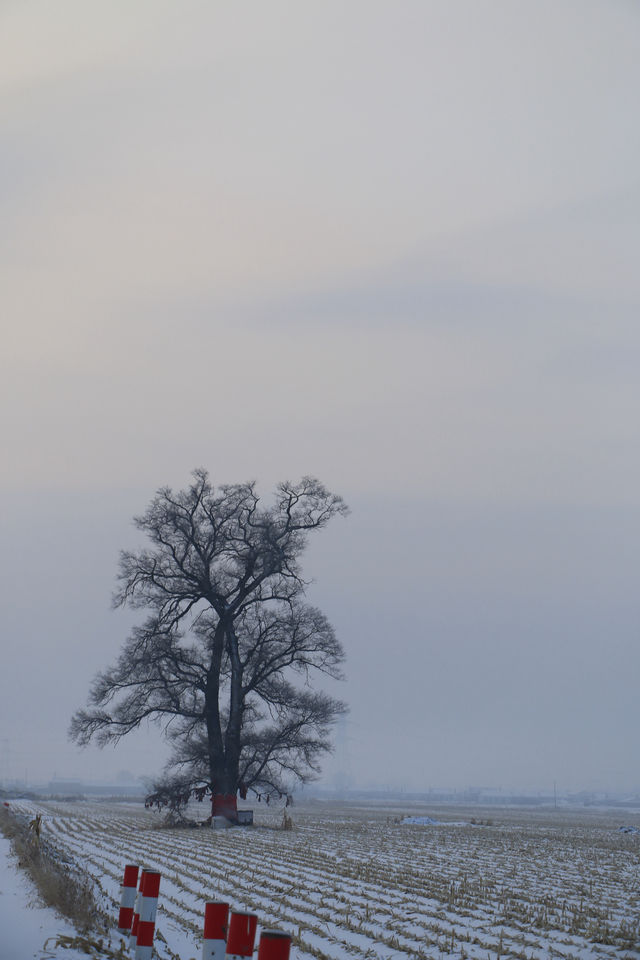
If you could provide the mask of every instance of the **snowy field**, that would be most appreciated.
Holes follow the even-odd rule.
[[[255,911],[262,926],[277,926],[295,934],[293,958],[469,958],[488,960],[495,958],[640,958],[640,834],[619,827],[640,827],[640,814],[616,811],[522,809],[398,808],[315,803],[293,807],[294,830],[281,831],[282,811],[255,804],[256,827],[224,831],[157,829],[162,816],[135,804],[13,802],[12,807],[26,814],[43,813],[43,832],[68,858],[85,866],[94,877],[105,906],[116,916],[122,870],[126,862],[136,862],[163,873],[158,915],[158,957],[187,959],[200,957],[200,933],[205,900],[227,899],[234,908]],[[191,812],[197,818],[205,817],[208,806],[195,804]],[[418,822],[402,822],[404,814]]]
[[[75,940],[76,932],[69,922],[63,919],[52,909],[42,906],[37,889],[19,866],[15,857],[11,852],[9,840],[0,835],[0,960],[29,960],[33,958],[52,960],[57,957],[56,941],[62,938],[69,942]],[[86,960],[86,953],[76,949],[64,949],[65,960]]]

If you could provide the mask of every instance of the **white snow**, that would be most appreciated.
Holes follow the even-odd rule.
[[[551,956],[568,960],[640,960],[640,927],[637,910],[637,837],[620,832],[620,814],[588,811],[501,810],[478,822],[449,820],[450,807],[400,818],[392,811],[313,804],[294,807],[294,831],[278,830],[282,811],[262,811],[255,829],[211,830],[158,830],[161,817],[149,811],[106,803],[21,802],[16,805],[24,815],[43,814],[43,834],[67,859],[91,873],[100,905],[116,920],[123,864],[131,862],[162,872],[156,944],[159,960],[199,956],[204,903],[213,898],[257,914],[260,926],[279,927],[298,936],[290,960],[309,960],[320,951],[331,960],[397,960],[417,955],[492,960],[507,955],[546,960]],[[2,954],[0,960],[14,960],[47,954]],[[624,824],[640,828],[640,817],[626,814]],[[419,825],[402,829],[402,821]]]
[[[462,827],[470,826],[467,821],[450,821],[452,820],[443,821],[427,816],[405,816],[401,822],[403,824],[418,825],[455,827],[457,826]]]
[[[10,849],[10,840],[0,836],[0,960],[28,960],[33,957],[42,960],[59,956],[69,960],[86,960],[86,953],[73,949],[56,950],[52,948],[58,935],[76,936],[76,931],[71,924],[50,908],[42,906],[36,888],[24,872],[19,867]]]
[[[442,822],[428,816],[409,816],[403,818],[402,823],[405,824],[430,825],[438,825]]]

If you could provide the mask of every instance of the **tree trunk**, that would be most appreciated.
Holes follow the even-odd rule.
[[[219,779],[216,779],[212,803],[212,816],[222,815],[233,822],[237,822],[237,795],[239,779],[240,746],[243,714],[242,667],[239,656],[237,640],[232,622],[227,622],[223,627],[231,664],[229,715],[224,741],[224,761],[221,766]]]
[[[235,777],[228,767],[226,744],[222,734],[218,696],[219,695],[220,672],[225,636],[225,623],[221,620],[216,629],[214,637],[212,659],[208,675],[205,695],[207,730],[209,753],[209,762],[212,796],[212,816],[223,816],[233,822],[237,821],[237,772]]]
[[[230,696],[229,703],[229,718],[225,736],[225,756],[229,788],[227,792],[236,794],[239,782],[240,750],[243,714],[244,710],[244,695],[242,687],[242,667],[239,655],[237,638],[232,624],[228,624],[226,633],[231,666]]]
[[[222,794],[214,793],[212,797],[212,817],[218,816],[222,816],[233,823],[237,823],[237,798],[236,794]]]

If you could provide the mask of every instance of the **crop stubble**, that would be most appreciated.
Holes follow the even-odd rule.
[[[158,926],[165,940],[158,943],[159,956],[198,956],[204,901],[227,898],[234,908],[253,910],[266,926],[280,926],[294,933],[294,958],[441,958],[582,958],[640,958],[640,835],[619,833],[621,823],[638,823],[638,816],[593,811],[517,810],[404,809],[407,814],[426,813],[444,821],[436,826],[401,824],[398,810],[382,807],[316,803],[294,808],[295,829],[287,833],[276,828],[282,814],[256,812],[257,827],[227,831],[158,829],[160,816],[135,805],[100,803],[21,803],[25,811],[42,810],[46,833],[64,854],[88,868],[107,906],[115,912],[123,864],[136,861],[163,874]],[[192,813],[202,817],[204,808],[196,806]],[[194,947],[184,952],[187,937]]]

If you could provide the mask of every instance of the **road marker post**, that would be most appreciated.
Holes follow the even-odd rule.
[[[135,960],[150,960],[153,950],[153,943],[161,874],[156,871],[146,871],[141,891],[140,910],[136,941]]]
[[[133,922],[134,910],[136,897],[139,867],[138,865],[126,865],[124,869],[124,877],[121,886],[121,898],[118,922],[118,930],[122,933],[130,933]]]
[[[226,941],[228,924],[229,904],[224,902],[207,902],[205,906],[203,943],[202,952],[202,960],[224,960],[226,951]]]
[[[137,934],[139,922],[140,906],[142,895],[142,889],[146,874],[146,870],[141,870],[140,875],[137,894],[134,907],[133,919],[130,932],[129,945],[130,950],[135,951],[137,940]]]
[[[257,916],[254,914],[232,911],[230,915],[226,951],[226,956],[232,960],[243,960],[252,956],[255,942],[257,923]]]
[[[291,935],[279,930],[263,930],[260,937],[258,953],[258,960],[289,960],[291,944]]]

